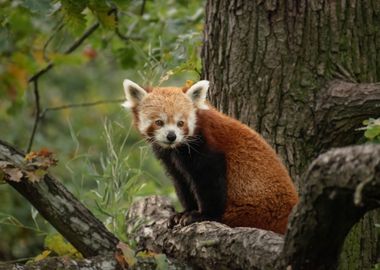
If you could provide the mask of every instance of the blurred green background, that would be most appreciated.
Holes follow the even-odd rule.
[[[59,161],[58,166],[49,170],[104,222],[108,228],[124,241],[128,241],[123,228],[125,214],[131,202],[141,196],[152,194],[162,194],[170,196],[175,200],[173,190],[159,163],[155,160],[150,149],[134,129],[128,112],[121,107],[119,100],[123,99],[122,80],[128,78],[142,85],[184,85],[187,80],[198,80],[200,69],[200,51],[203,23],[204,1],[145,1],[67,0],[63,1],[35,0],[0,0],[0,139],[8,142],[23,150],[27,149],[36,111],[33,84],[28,84],[28,78],[52,61],[55,67],[38,79],[40,99],[42,110],[68,105],[98,102],[102,104],[55,110],[47,110],[37,130],[32,150],[46,148],[53,152]],[[3,182],[0,188],[0,261],[25,260],[39,254],[45,249],[44,241],[56,233],[24,198]],[[63,52],[92,25],[99,20],[101,26],[93,33],[73,52],[67,55]]]

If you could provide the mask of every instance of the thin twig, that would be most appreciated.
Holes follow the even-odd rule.
[[[93,24],[89,29],[85,31],[83,35],[79,38],[70,46],[64,51],[64,54],[69,54],[79,47],[87,37],[89,37],[99,26],[100,25],[98,21],[97,23]],[[35,74],[31,77],[29,78],[28,82],[31,82],[37,79],[42,75],[51,69],[54,65],[53,61],[52,63],[51,61],[48,65],[40,70]]]
[[[142,5],[141,4],[140,16],[143,16],[145,11],[146,0],[143,0]]]
[[[58,32],[63,28],[64,24],[61,20],[55,28],[56,28],[52,34],[50,36],[45,43],[43,47],[43,56],[45,60],[46,61],[50,61],[49,57],[47,55],[47,47],[48,47],[50,43]]]
[[[85,33],[70,46],[64,53],[65,54],[70,54],[72,52],[82,44],[84,40],[88,37],[100,26],[99,22],[98,22],[94,24],[85,32]]]
[[[52,68],[54,67],[54,63],[50,62],[47,66],[40,70],[31,77],[30,77],[28,81],[29,83],[33,82],[34,86],[34,91],[36,106],[36,114],[35,118],[32,132],[29,141],[27,149],[27,152],[30,152],[32,147],[36,131],[39,123],[42,117],[41,116],[41,109],[39,92],[38,85],[38,79],[44,74]],[[67,48],[64,52],[64,54],[69,54],[79,47],[84,41],[84,40],[92,34],[99,26],[99,22],[98,22],[94,24],[91,27],[83,33],[83,35],[73,42],[73,44]]]
[[[121,33],[119,29],[120,28],[115,28],[115,32],[118,37],[122,40],[128,41],[132,40],[137,41],[141,41],[142,39],[142,37],[134,36],[127,36]]]
[[[43,118],[47,112],[51,111],[55,111],[67,109],[77,108],[94,106],[103,104],[114,103],[120,103],[125,101],[125,99],[113,99],[111,100],[101,100],[92,102],[73,104],[68,104],[55,107],[52,107],[44,109],[42,113],[40,114],[40,118]]]
[[[41,109],[40,104],[40,100],[38,84],[38,79],[34,79],[36,80],[33,80],[35,101],[36,107],[35,119],[32,132],[31,135],[28,145],[27,152],[28,153],[30,152],[32,147],[35,135],[40,119],[40,111]]]
[[[116,26],[114,31],[118,37],[122,40],[128,41],[133,40],[137,41],[142,40],[142,37],[134,36],[128,36],[121,33],[119,27],[119,20],[118,11],[117,9],[113,9],[110,14],[114,13]]]

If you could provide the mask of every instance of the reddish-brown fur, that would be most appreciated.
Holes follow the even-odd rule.
[[[219,112],[209,104],[210,110],[197,109],[196,132],[201,132],[210,148],[223,152],[225,155],[227,167],[226,177],[227,181],[227,200],[225,212],[222,218],[222,222],[232,227],[243,226],[254,227],[269,230],[280,233],[285,233],[289,215],[291,210],[298,200],[297,192],[285,168],[274,151],[259,134],[240,122]],[[136,123],[139,121],[137,113],[142,112],[153,116],[160,110],[164,110],[169,116],[175,112],[189,113],[192,107],[190,100],[183,93],[187,89],[175,88],[153,88],[143,105],[133,108]]]
[[[207,142],[210,146],[225,153],[227,168],[227,206],[222,221],[231,227],[244,226],[260,228],[274,231],[280,233],[285,233],[289,214],[293,207],[298,201],[298,195],[285,167],[284,167],[274,151],[263,139],[260,135],[245,125],[217,111],[213,107],[208,110],[198,110],[197,115],[198,127],[204,135]]]

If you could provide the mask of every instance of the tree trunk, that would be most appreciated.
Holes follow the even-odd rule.
[[[276,150],[288,168],[291,175],[301,193],[305,184],[301,180],[308,166],[315,157],[332,147],[337,147],[355,143],[363,135],[355,129],[361,126],[362,121],[370,117],[379,117],[380,111],[380,85],[373,83],[379,81],[380,71],[380,2],[375,0],[352,1],[338,0],[311,0],[301,1],[295,0],[281,1],[277,0],[247,1],[208,0],[206,6],[205,43],[202,51],[203,63],[203,76],[211,82],[210,99],[218,109],[242,121],[257,130]],[[372,242],[378,237],[374,222],[374,214],[370,214],[360,222],[356,231],[349,237],[342,261],[346,261],[349,254],[351,265],[366,266],[372,265],[377,261],[379,252],[379,243],[364,245],[358,244]],[[368,256],[358,256],[364,252]],[[370,228],[364,231],[359,228]]]

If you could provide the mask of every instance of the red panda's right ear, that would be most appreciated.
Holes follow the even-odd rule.
[[[138,105],[141,101],[148,93],[141,87],[135,83],[130,80],[125,80],[123,81],[123,85],[126,98],[126,100],[122,105],[123,107],[128,108],[132,108]]]
[[[193,85],[187,90],[186,94],[192,101],[194,105],[200,109],[206,110],[210,108],[206,105],[206,99],[207,93],[209,86],[209,81],[205,80],[201,80]]]

